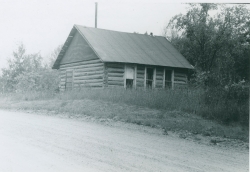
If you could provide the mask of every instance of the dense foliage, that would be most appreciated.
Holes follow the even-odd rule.
[[[21,44],[16,51],[13,52],[13,58],[8,60],[8,68],[2,69],[2,75],[0,78],[0,85],[2,93],[9,92],[15,92],[36,91],[55,90],[58,86],[58,79],[59,79],[57,71],[51,69],[52,65],[60,50],[60,45],[51,55],[49,64],[43,63],[40,53],[32,54],[26,54],[25,49],[23,44]]]
[[[166,28],[167,36],[176,47],[189,61],[195,68],[195,84],[206,86],[224,86],[229,85],[243,81],[249,82],[249,68],[250,46],[250,10],[242,5],[235,5],[231,7],[227,7],[226,5],[204,4],[191,4],[186,14],[180,14],[173,17]],[[172,34],[168,34],[170,30]]]
[[[186,14],[180,14],[173,17],[166,28],[165,31],[167,37],[174,45],[188,60],[195,68],[192,72],[191,81],[190,85],[201,88],[205,90],[204,100],[208,108],[203,115],[219,119],[225,122],[238,121],[248,123],[249,78],[250,39],[250,9],[243,5],[237,5],[207,4],[190,4]]]

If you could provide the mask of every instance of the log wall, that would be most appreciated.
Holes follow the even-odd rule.
[[[187,80],[188,82],[187,77],[187,70],[181,69],[175,69],[174,72],[174,87],[177,88],[182,88],[187,86]]]
[[[137,65],[137,73],[136,77],[137,75],[136,82],[137,80],[136,87],[139,88],[144,88],[144,84],[145,72],[145,66],[143,65]]]
[[[122,63],[105,63],[104,80],[104,86],[107,87],[124,87],[124,75],[125,71],[124,68],[124,64]]]
[[[83,87],[124,87],[125,64],[121,63],[103,63],[98,59],[93,60],[89,60],[75,63],[65,64],[60,64],[60,90],[64,92],[66,85],[68,79],[69,82],[69,77],[66,77],[67,71],[72,71],[73,75],[72,80],[72,88]],[[187,86],[187,70],[179,69],[174,69],[174,88],[181,88]],[[145,74],[145,65],[137,65],[136,76],[136,88],[144,88]],[[156,67],[155,82],[155,89],[159,89],[163,88],[164,74],[164,67]],[[165,68],[166,71],[169,68]]]
[[[73,71],[72,81],[73,85],[72,83],[73,88],[82,87],[102,87],[103,85],[103,79],[104,63],[103,63],[98,59],[96,60],[91,60],[68,64],[60,65],[60,91],[64,91],[66,86],[66,71]]]
[[[163,88],[163,82],[164,72],[164,68],[162,67],[156,67],[156,76],[155,80],[156,84],[155,83],[155,88]]]

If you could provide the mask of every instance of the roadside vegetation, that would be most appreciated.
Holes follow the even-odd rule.
[[[46,110],[57,114],[64,113],[68,113],[71,118],[79,118],[87,116],[103,120],[110,120],[126,122],[141,125],[163,129],[166,133],[169,131],[186,131],[195,134],[201,134],[207,136],[217,136],[226,138],[237,139],[248,141],[248,106],[247,101],[239,106],[234,106],[228,107],[227,100],[223,101],[222,99],[211,104],[207,104],[205,97],[205,92],[201,90],[154,90],[150,91],[138,90],[110,89],[100,89],[82,88],[84,89],[68,91],[63,93],[47,92],[32,92],[8,94],[0,96],[0,108],[9,109],[29,110],[40,111]],[[238,114],[242,115],[234,117]],[[237,109],[237,114],[234,113]]]
[[[71,114],[75,117],[85,115],[94,117],[121,121],[154,127],[163,128],[165,131],[186,130],[193,133],[198,133],[206,135],[213,135],[238,139],[248,141],[249,135],[249,79],[250,35],[250,14],[249,9],[242,5],[235,5],[231,6],[211,4],[191,4],[187,13],[174,16],[165,29],[165,35],[171,42],[188,60],[193,65],[195,70],[189,72],[189,87],[185,89],[167,90],[135,90],[113,89],[102,89],[84,88],[61,93],[58,91],[59,73],[51,68],[60,50],[61,45],[52,52],[49,63],[44,63],[40,54],[26,54],[24,45],[20,45],[13,53],[13,57],[8,61],[9,67],[2,70],[2,74],[0,77],[0,108],[43,110],[53,111],[57,113],[67,113]]]

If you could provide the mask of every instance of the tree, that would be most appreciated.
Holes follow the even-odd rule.
[[[248,74],[249,74],[250,26],[250,12],[244,5],[238,5],[231,7],[227,7],[226,5],[204,4],[190,4],[190,8],[186,14],[180,14],[173,17],[166,28],[165,32],[171,29],[171,34],[166,36],[176,47],[190,62],[195,67],[197,76],[198,75],[203,79],[202,84],[216,86],[220,85],[223,86],[244,80],[242,79],[249,81]],[[216,12],[218,12],[214,15],[211,15]]]
[[[8,60],[8,68],[2,69],[2,78],[4,78],[6,91],[11,91],[16,90],[16,87],[18,83],[18,77],[24,73],[25,72],[31,72],[36,70],[40,70],[42,67],[42,58],[40,54],[40,53],[33,54],[27,55],[25,53],[25,48],[23,44],[21,44],[16,51],[13,52],[13,58]]]
[[[51,69],[54,61],[60,51],[61,45],[53,51],[50,57],[50,64],[43,64],[42,59],[40,53],[28,54],[25,53],[25,48],[23,44],[21,44],[16,51],[13,52],[13,58],[8,60],[8,68],[2,69],[2,77],[0,77],[0,84],[2,92],[25,91],[36,91],[51,90],[55,90],[58,86],[59,75],[57,71]]]
[[[53,91],[57,89],[58,89],[59,79],[59,72],[56,70],[52,70],[52,67],[57,57],[61,50],[62,46],[63,45],[59,45],[50,55],[48,64],[44,64],[38,71],[36,67],[36,70],[27,70],[20,75],[19,74],[18,80],[17,89],[21,91]],[[34,65],[27,63],[27,66],[31,66],[30,67],[34,66]],[[39,60],[38,59],[34,58],[33,58],[34,62]],[[29,57],[31,56],[27,56],[27,58]]]

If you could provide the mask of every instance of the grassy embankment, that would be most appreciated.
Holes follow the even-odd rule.
[[[155,91],[112,89],[83,89],[63,93],[43,92],[29,92],[21,94],[20,93],[0,95],[0,108],[10,109],[39,110],[44,110],[53,111],[56,113],[68,113],[73,117],[79,117],[82,115],[89,116],[100,119],[109,119],[153,127],[164,129],[166,131],[187,131],[195,134],[199,134],[217,136],[248,141],[249,134],[248,129],[248,125],[240,115],[236,122],[228,121],[232,111],[232,108],[239,108],[237,112],[242,113],[247,113],[247,110],[245,106],[239,107],[233,106],[229,107],[225,106],[223,102],[217,102],[213,104],[207,105],[204,98],[204,92],[200,90],[163,90]]]

